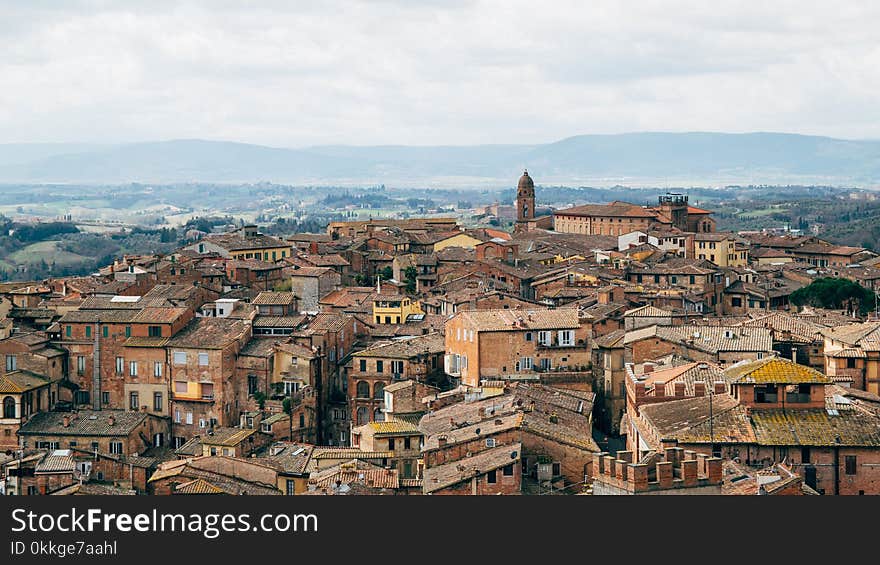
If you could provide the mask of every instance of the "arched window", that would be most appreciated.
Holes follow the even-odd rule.
[[[377,422],[381,422],[384,421],[384,414],[380,409],[376,408],[374,411],[373,416],[373,421]]]
[[[369,383],[365,381],[358,381],[356,389],[356,394],[358,398],[370,398],[370,390]]]
[[[361,425],[369,423],[369,408],[361,406],[363,407],[358,407],[357,412],[357,425]]]
[[[15,400],[12,396],[8,396],[4,398],[3,405],[3,418],[16,418],[16,413]]]
[[[373,399],[384,400],[384,384],[380,382],[374,384],[373,393]]]

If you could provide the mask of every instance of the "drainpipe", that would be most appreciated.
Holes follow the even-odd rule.
[[[92,386],[92,406],[94,410],[98,411],[102,409],[101,402],[101,376],[100,372],[101,366],[100,337],[100,333],[101,327],[100,323],[96,323],[94,327],[93,363]]]

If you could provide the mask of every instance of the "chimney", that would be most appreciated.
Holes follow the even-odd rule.
[[[64,414],[62,422],[63,427],[67,428],[68,427],[70,426],[70,416]]]
[[[716,457],[712,457],[706,460],[708,481],[712,484],[721,484],[723,475],[722,468],[722,459]]]
[[[115,417],[111,415],[108,419],[108,425],[112,427],[113,426],[115,425]]]
[[[643,373],[645,374],[649,374],[655,371],[655,367],[654,363],[645,362],[643,365]]]
[[[438,446],[442,447],[446,445],[447,443],[447,438],[444,434],[444,436],[439,436],[438,439]]]
[[[552,413],[549,418],[550,423],[555,424],[559,423],[558,422],[558,416],[556,413]]]

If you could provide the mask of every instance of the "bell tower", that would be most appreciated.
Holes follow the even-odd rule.
[[[535,216],[535,199],[534,182],[525,169],[518,182],[516,205],[517,219],[517,223],[533,220]]]

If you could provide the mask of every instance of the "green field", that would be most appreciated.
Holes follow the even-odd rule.
[[[44,241],[29,245],[11,254],[7,258],[7,262],[17,264],[34,264],[44,260],[48,265],[54,263],[59,266],[77,264],[81,262],[90,260],[89,258],[76,254],[64,251],[58,247],[59,242],[55,241]]]

